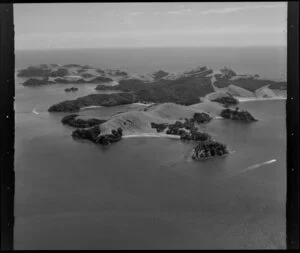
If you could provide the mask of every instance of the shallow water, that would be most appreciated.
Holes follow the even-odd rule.
[[[259,121],[251,124],[247,124],[223,120],[214,120],[205,127],[217,140],[227,144],[234,153],[226,157],[204,162],[195,162],[190,157],[192,149],[196,144],[173,139],[153,138],[128,138],[109,146],[98,146],[86,141],[76,141],[70,137],[73,128],[61,124],[60,120],[65,113],[47,113],[48,107],[54,103],[96,92],[93,85],[81,85],[78,92],[65,94],[64,90],[68,85],[58,85],[46,86],[34,89],[16,84],[16,130],[15,153],[16,187],[15,214],[16,218],[15,231],[15,249],[184,249],[210,249],[241,248],[254,249],[285,248],[286,137],[285,128],[285,100],[277,100],[244,102],[239,105],[240,109],[247,108]],[[132,110],[145,107],[136,105],[122,106],[81,111],[83,115],[96,116],[105,118],[121,111]],[[254,166],[275,159],[273,163]],[[246,169],[254,165],[252,170]],[[39,114],[33,113],[34,108]]]

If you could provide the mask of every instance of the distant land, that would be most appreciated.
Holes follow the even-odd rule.
[[[58,83],[65,84],[72,84],[89,83],[98,84],[95,90],[116,90],[126,92],[134,92],[137,98],[149,102],[171,102],[183,104],[192,104],[197,102],[199,98],[216,91],[223,91],[230,94],[235,97],[258,98],[267,98],[286,97],[286,82],[263,79],[256,75],[240,75],[230,69],[225,67],[219,70],[213,70],[205,66],[201,66],[179,73],[172,73],[161,70],[143,75],[127,73],[126,71],[119,70],[94,68],[87,65],[83,66],[76,64],[58,65],[60,64],[43,64],[36,66],[29,66],[28,68],[19,70],[17,76],[28,79],[22,85],[31,87]]]

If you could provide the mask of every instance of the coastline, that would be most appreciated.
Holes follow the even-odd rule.
[[[104,107],[106,106],[101,106],[101,105],[99,106],[88,106],[80,108],[80,110],[94,109]],[[137,103],[131,103],[131,105],[147,106],[150,106],[154,104],[155,103],[147,103],[149,104],[144,103],[140,103],[136,102]]]
[[[83,110],[92,109],[104,107],[105,106],[88,106],[80,108],[80,110]]]
[[[139,134],[123,135],[122,138],[134,138],[145,137],[162,138],[179,139],[180,139],[180,136],[176,135],[163,134],[157,133],[144,133],[146,134],[141,133]]]
[[[146,106],[150,106],[154,104],[155,103],[144,103],[136,102],[131,104],[133,105]]]
[[[278,97],[265,98],[249,97],[234,97],[240,102],[256,101],[272,100],[284,100],[288,99],[286,97],[282,97],[278,96]]]

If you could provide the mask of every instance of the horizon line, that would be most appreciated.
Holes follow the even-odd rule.
[[[228,45],[220,46],[169,46],[171,47],[163,46],[147,46],[143,47],[139,46],[135,47],[92,47],[86,48],[84,47],[72,48],[26,48],[28,49],[15,48],[15,51],[42,51],[63,50],[85,50],[106,49],[187,49],[192,48],[190,49],[203,48],[256,48],[260,47],[261,48],[265,48],[270,47],[268,48],[281,47],[286,47],[288,46],[283,44],[281,45],[246,45],[232,46]]]

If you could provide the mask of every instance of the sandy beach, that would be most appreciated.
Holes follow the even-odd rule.
[[[256,101],[271,100],[284,100],[287,98],[285,97],[278,96],[278,97],[263,98],[253,97],[234,97],[240,102]]]
[[[146,106],[150,106],[154,104],[155,103],[143,103],[138,102],[131,104],[133,105]]]
[[[140,133],[140,134],[124,135],[123,138],[132,138],[145,137],[162,138],[179,139],[180,139],[180,136],[176,135],[163,134],[159,133]]]
[[[80,108],[80,110],[84,110],[91,109],[100,108],[104,106],[86,106],[88,107],[84,107]]]

